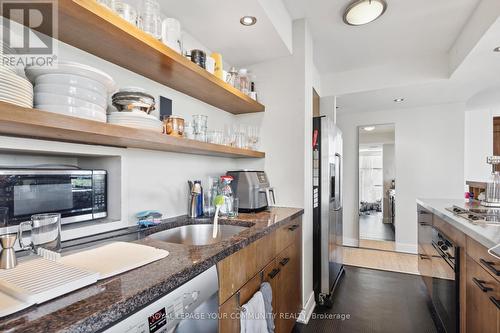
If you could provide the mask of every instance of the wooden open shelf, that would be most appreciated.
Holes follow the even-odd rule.
[[[265,107],[248,96],[190,61],[162,43],[123,19],[94,0],[66,0],[58,2],[59,19],[58,24],[58,39],[66,43],[95,55],[120,66],[214,106],[234,114],[263,112]]]
[[[87,144],[134,148],[172,152],[213,156],[237,158],[264,158],[266,153],[207,143],[181,138],[174,137],[148,130],[144,130],[87,120],[43,111],[35,109],[21,107],[0,101],[0,134],[50,140]]]

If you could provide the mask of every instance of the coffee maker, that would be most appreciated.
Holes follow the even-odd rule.
[[[274,206],[276,205],[275,194],[275,190],[271,187],[267,176],[264,171],[248,170],[238,170],[234,171],[228,171],[226,175],[234,177],[231,186],[235,197],[239,199],[239,211],[244,212],[256,212],[264,210],[268,207]]]
[[[492,173],[490,177],[490,180],[486,183],[486,187],[485,198],[481,203],[482,206],[489,207],[500,208],[500,172],[497,171],[497,167],[500,163],[500,156],[488,156],[486,162],[492,166]]]

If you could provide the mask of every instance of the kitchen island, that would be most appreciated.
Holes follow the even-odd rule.
[[[481,208],[478,202],[466,203],[462,200],[436,199],[418,199],[417,204],[418,251],[418,268],[433,304],[434,309],[437,314],[437,324],[448,331],[467,332],[498,333],[500,329],[500,260],[489,253],[489,249],[500,243],[500,224],[486,223],[482,221],[484,210],[476,210]],[[494,253],[497,257],[500,253],[498,249]]]
[[[303,210],[294,208],[282,208],[274,207],[266,211],[253,214],[241,214],[238,218],[220,221],[221,224],[229,224],[243,226],[249,228],[222,242],[211,245],[197,246],[169,243],[156,240],[149,236],[157,232],[185,225],[207,222],[183,217],[169,219],[154,227],[146,229],[132,228],[128,230],[112,232],[63,243],[64,252],[94,246],[100,242],[119,241],[131,241],[170,251],[169,257],[102,281],[45,303],[31,307],[0,320],[0,331],[17,332],[97,332],[107,328],[129,316],[183,284],[204,271],[244,249],[249,248],[258,241],[274,233],[278,233],[281,229],[294,221],[300,221]]]

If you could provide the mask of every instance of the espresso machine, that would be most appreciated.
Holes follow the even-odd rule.
[[[275,190],[271,187],[265,171],[247,170],[238,170],[236,171],[228,171],[226,175],[233,177],[231,185],[234,197],[239,199],[239,212],[254,212],[261,211],[269,207],[276,205],[275,194]]]
[[[486,183],[486,187],[485,198],[481,203],[482,206],[496,208],[500,208],[500,172],[497,171],[497,166],[500,165],[500,156],[488,156],[487,159],[487,163],[491,165],[492,169],[492,173],[490,177],[490,180]]]

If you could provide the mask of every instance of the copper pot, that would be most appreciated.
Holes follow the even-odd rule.
[[[173,115],[163,119],[164,125],[164,132],[168,135],[182,137],[184,132],[184,119],[181,117]]]

